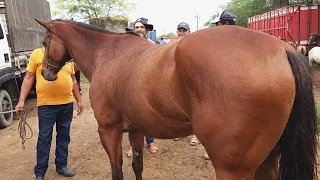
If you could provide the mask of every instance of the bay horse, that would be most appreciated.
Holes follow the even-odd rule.
[[[112,33],[104,29],[73,21],[55,20],[49,22],[37,20],[47,31],[43,40],[45,53],[42,64],[42,75],[46,80],[53,81],[57,78],[57,74],[63,65],[72,58],[91,83],[89,96],[97,123],[101,142],[110,159],[113,180],[123,180],[122,168],[123,158],[121,144],[123,130],[127,131],[132,135],[133,159],[132,166],[137,180],[142,180],[144,136],[168,139],[195,134],[208,152],[218,180],[268,179],[273,180],[312,180],[317,178],[316,161],[317,138],[315,105],[312,87],[312,72],[306,58],[286,43],[264,33],[236,26],[221,26],[199,30],[176,42],[163,45],[154,44],[133,34]]]

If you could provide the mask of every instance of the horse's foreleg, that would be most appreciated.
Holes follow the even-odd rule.
[[[136,176],[136,180],[142,180],[143,162],[143,154],[144,140],[144,136],[141,134],[136,133],[132,133],[132,139],[131,144],[133,152],[133,160],[132,165],[134,172]]]
[[[112,170],[112,179],[115,180],[123,180],[122,163],[123,165],[122,149],[121,145],[122,137],[122,128],[120,124],[116,124],[118,125],[110,126],[105,126],[99,125],[98,132],[99,130],[100,139],[102,144],[104,148],[108,154],[111,164]]]

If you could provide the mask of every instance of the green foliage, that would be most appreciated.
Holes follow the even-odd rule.
[[[317,130],[319,134],[320,132],[320,108],[318,105],[317,110]]]
[[[60,18],[71,18],[82,19],[86,21],[90,18],[97,18],[103,16],[104,16],[127,17],[129,12],[134,9],[134,4],[130,3],[125,3],[124,0],[57,0],[56,2],[57,6],[57,10],[52,13]]]
[[[247,18],[264,12],[270,11],[273,8],[268,0],[233,0],[232,2],[227,5],[227,9],[228,9],[234,13],[235,15],[236,20],[236,24],[242,26],[247,27]]]
[[[89,83],[88,79],[81,73],[80,76],[80,82],[85,83]]]
[[[156,39],[158,40],[162,37],[165,39],[177,38],[177,37],[176,33],[170,32],[171,33],[163,34]]]
[[[105,17],[94,18],[90,18],[89,20],[89,24],[95,25],[100,27],[105,28],[107,26],[107,22],[113,24],[122,24],[125,28],[128,25],[129,21],[129,19],[125,17],[113,17],[103,16]]]

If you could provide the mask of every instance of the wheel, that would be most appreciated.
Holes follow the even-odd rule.
[[[0,112],[11,111],[13,108],[12,102],[10,97],[7,91],[5,90],[0,90]],[[13,122],[13,113],[8,113],[6,114],[0,114],[0,128],[5,128],[10,126]]]

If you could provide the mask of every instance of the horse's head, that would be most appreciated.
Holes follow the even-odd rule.
[[[45,52],[44,57],[42,61],[42,69],[41,73],[44,78],[45,79],[49,81],[53,81],[57,79],[57,74],[62,67],[67,61],[71,60],[71,57],[67,49],[64,44],[64,43],[59,37],[56,32],[54,21],[48,22],[35,19],[39,24],[46,28],[46,32],[43,40],[42,43],[45,49]]]

